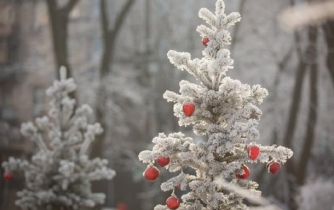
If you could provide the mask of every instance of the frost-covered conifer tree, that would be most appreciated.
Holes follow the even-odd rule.
[[[15,204],[24,210],[57,210],[90,209],[98,204],[103,204],[106,196],[102,193],[93,193],[91,190],[91,182],[96,180],[107,179],[112,179],[116,173],[107,167],[108,161],[103,159],[97,158],[90,160],[87,154],[90,144],[94,141],[95,136],[103,132],[99,123],[89,124],[88,119],[92,113],[92,109],[87,105],[83,105],[74,111],[75,104],[75,100],[70,98],[69,94],[77,88],[72,78],[66,80],[66,69],[62,68],[60,71],[61,80],[56,82],[46,91],[47,95],[51,97],[49,115],[41,118],[37,118],[35,125],[31,122],[22,124],[21,133],[26,137],[32,140],[38,147],[37,153],[33,155],[30,161],[11,158],[2,164],[5,170],[5,179],[11,180],[18,172],[23,171],[26,183],[26,188],[18,193],[18,199]]]
[[[198,135],[207,135],[206,140],[198,143],[181,133],[161,134],[153,139],[154,146],[152,151],[142,151],[139,155],[139,159],[148,165],[144,175],[147,180],[154,181],[159,177],[159,169],[152,165],[156,162],[162,167],[166,167],[171,172],[179,172],[176,176],[163,183],[160,189],[172,192],[165,205],[156,205],[155,210],[177,209],[188,210],[224,210],[247,209],[242,195],[228,190],[222,183],[231,183],[249,191],[253,195],[261,195],[256,189],[258,184],[247,179],[250,174],[248,163],[265,162],[269,172],[275,174],[293,153],[290,149],[279,146],[263,146],[255,142],[259,139],[258,124],[262,112],[256,105],[261,103],[268,94],[267,90],[258,85],[250,86],[226,76],[227,71],[233,68],[233,61],[230,57],[230,50],[223,48],[231,42],[231,38],[228,28],[241,20],[240,14],[235,12],[228,15],[225,14],[225,6],[223,0],[217,0],[215,14],[204,8],[199,11],[199,16],[208,23],[210,27],[202,25],[196,29],[203,37],[202,41],[205,46],[202,59],[192,59],[189,53],[169,51],[167,55],[170,60],[177,68],[187,71],[201,82],[200,86],[188,81],[180,81],[180,94],[168,91],[164,94],[164,98],[174,103],[174,113],[178,117],[180,126],[193,125],[194,133]],[[174,193],[175,188],[188,192],[182,196],[182,203]],[[194,170],[194,174],[188,174],[182,169],[189,168]]]

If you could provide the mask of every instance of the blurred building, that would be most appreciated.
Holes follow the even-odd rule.
[[[30,63],[34,58],[36,49],[40,48],[43,44],[38,38],[39,32],[33,27],[35,23],[34,15],[36,12],[36,6],[33,2],[15,1],[1,1],[0,4],[0,163],[6,160],[11,156],[23,158],[27,158],[35,146],[31,142],[22,138],[19,131],[21,122],[27,121],[35,117],[43,115],[45,110],[45,98],[44,93],[46,85],[50,85],[50,81],[45,81],[44,73],[34,72]],[[10,182],[6,181],[2,178],[0,180],[0,209],[17,209],[14,204],[16,197],[16,192],[23,187],[23,179],[22,175],[14,175],[14,179]],[[0,166],[0,175],[4,173],[3,168]],[[31,45],[39,41],[38,45]]]

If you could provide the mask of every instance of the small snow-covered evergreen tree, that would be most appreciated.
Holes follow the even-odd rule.
[[[262,111],[255,105],[262,103],[264,98],[268,95],[268,91],[259,85],[250,86],[226,76],[227,71],[233,68],[233,61],[230,57],[230,50],[223,48],[231,42],[231,37],[228,28],[241,20],[240,14],[234,12],[228,15],[225,14],[225,6],[223,0],[217,0],[215,14],[204,8],[199,11],[199,16],[207,22],[211,27],[200,25],[197,30],[203,38],[202,42],[206,47],[203,52],[204,57],[200,59],[192,59],[189,53],[169,51],[167,55],[170,60],[177,68],[187,71],[201,82],[200,86],[185,80],[180,82],[180,94],[168,91],[164,94],[164,98],[174,103],[174,113],[179,119],[180,126],[193,125],[194,134],[207,136],[207,140],[198,143],[181,133],[174,133],[169,135],[161,134],[153,139],[154,146],[152,151],[147,150],[140,153],[138,158],[143,162],[149,164],[143,175],[150,181],[155,181],[159,176],[159,169],[152,165],[156,162],[161,166],[168,168],[170,172],[179,172],[179,174],[160,185],[163,191],[172,191],[172,195],[167,200],[165,205],[156,205],[155,210],[175,209],[190,210],[224,210],[247,209],[242,195],[231,191],[221,183],[233,184],[247,190],[253,195],[261,195],[256,189],[258,184],[247,179],[250,175],[250,171],[246,164],[258,162],[266,163],[269,172],[275,174],[293,153],[290,149],[280,146],[263,146],[256,143],[259,138],[258,125]],[[182,203],[174,193],[175,188],[188,192],[182,196]],[[188,174],[182,169],[189,168],[194,170],[195,174]]]
[[[15,204],[24,210],[57,210],[88,209],[104,202],[106,196],[102,193],[92,193],[91,188],[91,182],[96,180],[107,179],[112,179],[116,173],[107,167],[108,161],[104,159],[97,158],[90,160],[87,154],[90,145],[94,140],[96,135],[101,134],[103,131],[99,123],[89,124],[88,119],[92,113],[92,109],[87,105],[83,105],[74,111],[75,104],[75,100],[70,98],[69,94],[77,88],[72,78],[66,80],[66,69],[62,68],[60,71],[60,81],[55,81],[53,85],[47,91],[47,95],[51,97],[49,115],[36,119],[36,125],[30,122],[21,125],[21,133],[26,137],[32,140],[38,147],[37,153],[33,155],[30,161],[11,158],[2,164],[5,170],[4,176],[7,180],[11,180],[19,171],[23,171],[26,183],[26,188],[18,193],[18,199]]]

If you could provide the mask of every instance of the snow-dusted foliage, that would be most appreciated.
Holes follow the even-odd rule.
[[[200,59],[191,59],[190,53],[172,51],[168,51],[168,58],[177,68],[187,71],[201,82],[201,86],[184,80],[180,82],[180,94],[168,90],[163,97],[174,104],[174,113],[179,119],[180,126],[193,125],[194,134],[207,136],[207,141],[196,143],[190,138],[181,133],[174,133],[169,135],[161,134],[153,139],[154,146],[151,151],[142,151],[139,155],[139,159],[150,166],[160,157],[165,157],[171,160],[166,167],[171,172],[181,172],[161,185],[162,191],[172,191],[173,196],[175,187],[190,191],[182,196],[182,202],[178,209],[189,210],[248,209],[243,201],[244,197],[240,194],[230,191],[222,185],[218,184],[217,180],[225,180],[246,190],[254,196],[259,196],[260,192],[256,190],[258,184],[247,179],[248,175],[244,176],[247,172],[244,168],[246,164],[258,162],[267,163],[268,170],[273,173],[293,155],[290,149],[279,146],[262,146],[255,143],[259,138],[258,125],[262,112],[256,105],[261,103],[268,94],[267,90],[258,85],[250,86],[226,76],[227,71],[233,68],[233,61],[230,57],[230,51],[223,48],[231,42],[231,37],[228,28],[241,20],[240,13],[225,14],[225,3],[221,0],[217,0],[215,14],[206,9],[201,9],[198,15],[212,27],[201,25],[196,29],[204,39],[209,40],[206,47],[203,52],[204,57]],[[261,151],[255,158],[247,148],[254,146]],[[154,210],[164,210],[169,209],[168,205],[157,205]],[[192,168],[196,173],[187,175],[182,168]],[[184,105],[193,105],[193,111],[187,111]],[[270,168],[270,163],[276,163],[275,167]]]
[[[305,185],[300,188],[300,194],[298,200],[299,205],[299,209],[306,210],[323,209],[334,210],[334,182],[331,180],[327,180],[318,178],[318,179],[311,183],[309,183]]]
[[[92,193],[91,188],[91,182],[96,180],[107,179],[112,179],[116,173],[107,167],[108,161],[103,159],[97,158],[90,160],[87,154],[90,145],[94,140],[96,135],[101,134],[103,131],[99,123],[89,124],[88,119],[92,113],[92,109],[87,105],[83,105],[74,109],[76,104],[75,100],[69,97],[69,94],[77,88],[72,78],[66,80],[66,70],[61,68],[60,73],[61,77],[60,81],[55,81],[53,85],[47,91],[47,95],[51,97],[49,115],[41,118],[37,118],[34,124],[30,122],[22,124],[21,133],[27,138],[31,139],[38,147],[37,153],[33,155],[30,161],[11,158],[2,164],[7,174],[10,173],[14,176],[21,171],[24,173],[27,188],[17,193],[18,197],[16,203],[22,210],[52,210],[65,209],[69,210],[74,209],[89,209],[99,204],[103,204],[106,196],[102,193]]]

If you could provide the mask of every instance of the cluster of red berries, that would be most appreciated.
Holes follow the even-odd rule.
[[[150,165],[149,164],[143,174],[146,179],[153,182],[157,180],[160,174],[160,173],[159,169],[151,164]],[[157,163],[162,167],[164,167],[168,165],[170,161],[170,158],[166,157],[159,156],[156,160]]]
[[[145,178],[149,181],[153,182],[157,180],[159,178],[160,174],[160,173],[159,169],[151,164],[147,166],[147,167],[143,174]],[[166,204],[168,208],[173,210],[177,209],[180,205],[180,200],[175,195],[171,195],[166,201]],[[156,160],[159,166],[163,167],[167,166],[170,162],[170,158],[168,157],[159,156]],[[176,187],[180,188],[180,184]]]
[[[258,157],[260,153],[260,149],[259,146],[255,145],[249,145],[247,148],[247,152],[250,159],[252,160],[256,160]],[[267,168],[270,173],[275,174],[279,171],[281,166],[280,163],[279,163],[275,161],[272,161],[267,163]],[[236,177],[239,179],[246,179],[248,178],[250,174],[250,170],[246,165],[242,165],[241,169],[242,173],[236,173]]]

